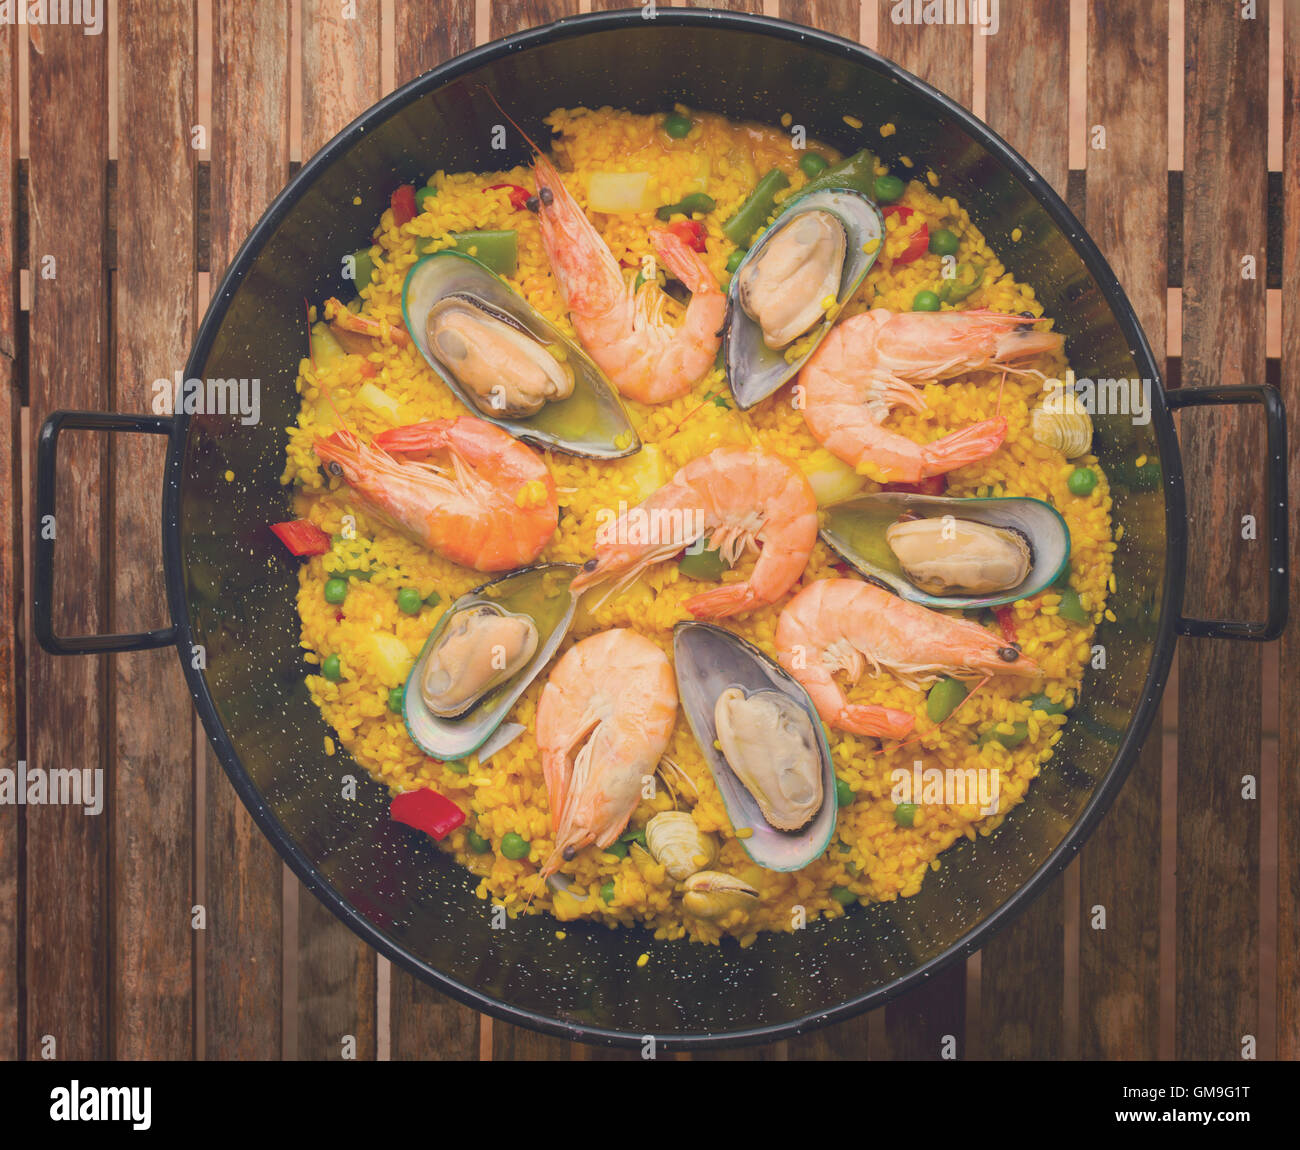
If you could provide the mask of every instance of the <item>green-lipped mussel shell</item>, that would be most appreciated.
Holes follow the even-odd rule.
[[[449,250],[422,257],[408,272],[403,289],[402,310],[406,328],[427,363],[474,414],[501,427],[518,438],[541,447],[583,457],[611,459],[636,454],[641,445],[635,429],[614,388],[587,354],[526,302],[507,283],[469,255]],[[497,416],[483,409],[429,349],[426,320],[431,306],[448,295],[468,296],[486,306],[486,310],[508,320],[545,345],[561,347],[574,376],[574,389],[566,398],[547,402],[533,415],[516,417]]]
[[[880,492],[856,497],[827,509],[821,536],[833,550],[858,571],[889,586],[903,598],[934,608],[960,609],[997,606],[1035,595],[1050,586],[1068,565],[1070,554],[1070,534],[1064,519],[1051,504],[1029,497],[977,498],[955,498],[894,492]],[[1029,541],[1032,562],[1024,580],[1014,588],[984,595],[934,595],[921,590],[908,579],[885,537],[885,531],[907,511],[929,519],[947,516],[1015,530]]]
[[[863,194],[850,188],[826,188],[792,198],[771,226],[748,251],[729,284],[727,318],[724,325],[723,358],[728,384],[739,407],[746,410],[769,396],[795,376],[830,329],[835,319],[823,319],[810,340],[808,332],[794,340],[792,347],[808,341],[803,353],[791,363],[786,357],[787,349],[774,350],[766,346],[760,326],[740,307],[738,292],[742,270],[761,255],[766,244],[801,213],[819,209],[835,217],[845,229],[846,248],[836,305],[843,306],[862,283],[877,258],[884,236],[884,219],[878,206]]]
[[[471,591],[454,602],[437,622],[414,664],[404,689],[403,712],[409,736],[426,754],[443,761],[463,758],[481,747],[505,719],[514,703],[550,660],[567,633],[577,604],[569,586],[580,568],[573,564],[548,564],[517,571]],[[421,687],[427,659],[452,619],[461,612],[481,604],[491,604],[507,612],[529,616],[538,629],[538,646],[532,658],[517,672],[479,697],[474,704],[454,719],[435,716],[424,703]]]
[[[832,756],[819,715],[805,689],[772,658],[720,626],[698,622],[680,622],[674,628],[674,662],[680,700],[693,733],[708,764],[734,829],[751,828],[752,836],[738,840],[755,863],[773,871],[800,870],[825,852],[836,825],[837,803]],[[719,748],[715,712],[718,696],[729,688],[740,687],[747,695],[759,691],[775,691],[785,696],[809,716],[821,769],[823,799],[819,810],[805,826],[795,831],[779,831],[766,821],[757,801],[732,770]]]

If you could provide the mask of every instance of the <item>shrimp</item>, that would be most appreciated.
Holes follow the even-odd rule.
[[[805,420],[813,436],[834,454],[879,482],[913,482],[953,470],[992,455],[1004,441],[1007,425],[1003,416],[979,421],[925,445],[880,426],[890,409],[901,404],[919,412],[926,407],[915,385],[930,380],[942,380],[985,369],[1002,368],[1016,373],[1015,363],[1062,348],[1063,337],[1056,333],[1027,330],[1021,325],[1036,322],[1032,317],[1010,316],[985,310],[897,313],[878,308],[846,319],[833,329],[799,374]]]
[[[622,395],[645,404],[662,403],[681,396],[712,367],[719,347],[727,303],[715,276],[697,254],[678,236],[661,228],[650,231],[650,241],[661,261],[692,293],[683,321],[675,328],[663,321],[666,298],[653,277],[647,277],[639,289],[627,284],[609,248],[561,180],[553,164],[538,152],[533,167],[538,190],[538,211],[543,245],[568,307],[574,328],[585,349]]]
[[[571,585],[576,592],[617,574],[629,580],[651,563],[669,557],[706,535],[727,563],[734,564],[746,549],[761,551],[748,581],[732,583],[691,597],[684,605],[697,618],[721,618],[777,601],[802,575],[818,535],[817,500],[804,474],[776,454],[753,448],[721,447],[681,467],[669,482],[636,507],[626,510],[606,531],[613,541],[597,542],[596,553]]]
[[[338,299],[331,297],[324,303],[324,317],[334,330],[335,336],[342,336],[341,342],[347,350],[363,355],[373,348],[358,348],[347,337],[353,334],[381,340],[386,338],[399,348],[410,345],[410,336],[404,327],[393,325],[382,319],[376,319],[353,312]]]
[[[1042,670],[1015,645],[974,623],[953,618],[898,597],[874,585],[851,579],[827,579],[807,585],[785,606],[778,621],[775,638],[779,662],[807,689],[823,719],[832,726],[860,734],[906,736],[914,720],[904,712],[849,704],[833,673],[844,669],[855,682],[869,663],[875,675],[886,669],[914,690],[939,677],[975,678],[996,675],[1037,678]]]
[[[545,878],[587,845],[608,846],[622,833],[640,800],[644,779],[655,772],[675,725],[678,701],[674,675],[667,656],[656,644],[633,630],[614,629],[586,638],[571,648],[555,665],[537,703],[536,729],[556,844],[540,872]]]
[[[315,441],[315,452],[349,484],[361,504],[416,542],[461,565],[487,572],[507,570],[532,563],[552,536],[559,521],[555,483],[544,461],[532,450],[492,424],[468,416],[392,428],[376,436],[368,446],[347,429]],[[450,466],[434,462],[444,456]]]

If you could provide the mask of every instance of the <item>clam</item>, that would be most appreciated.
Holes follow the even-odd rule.
[[[737,877],[722,872],[700,871],[686,880],[682,903],[685,910],[697,918],[716,919],[735,909],[748,910],[757,905],[759,896],[757,890]]]
[[[1049,587],[1069,564],[1070,534],[1064,519],[1049,503],[1026,497],[986,498],[953,498],[893,492],[880,492],[855,498],[828,509],[821,534],[824,540],[855,569],[895,591],[902,597],[935,608],[993,607],[1031,596]]]
[[[664,865],[668,875],[679,881],[684,880],[710,864],[716,856],[717,850],[714,838],[700,830],[690,812],[676,811],[664,811],[650,819],[645,828],[647,848],[656,861]]]
[[[861,284],[876,259],[884,232],[883,218],[875,202],[851,188],[822,188],[790,199],[772,225],[749,250],[730,282],[727,321],[724,327],[723,354],[728,383],[740,408],[749,408],[776,391],[797,373],[832,325],[841,308]]]
[[[484,265],[464,253],[448,250],[423,257],[408,271],[403,290],[403,318],[413,341],[431,368],[468,407],[527,443],[579,456],[609,459],[635,454],[641,443],[616,391],[587,354]]]
[[[1030,413],[1030,434],[1036,442],[1060,451],[1068,459],[1078,458],[1090,450],[1093,432],[1092,421],[1086,408],[1073,392],[1064,391],[1057,394],[1051,394]]]
[[[409,735],[426,754],[441,760],[461,759],[484,746],[504,720],[515,702],[553,655],[571,625],[576,601],[569,587],[579,568],[572,564],[549,564],[521,570],[482,586],[456,600],[439,619],[412,668],[403,695],[403,713]]]
[[[674,658],[680,700],[734,828],[751,832],[738,840],[756,864],[774,871],[799,870],[824,853],[834,829],[837,809],[832,759],[821,722],[804,688],[767,655],[725,629],[706,623],[682,622],[674,630]]]

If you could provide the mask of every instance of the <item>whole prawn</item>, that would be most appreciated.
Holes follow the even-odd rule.
[[[808,691],[823,719],[832,726],[856,733],[902,737],[912,728],[912,716],[902,712],[850,704],[832,675],[843,669],[855,683],[869,664],[874,674],[887,670],[915,690],[944,675],[973,679],[1001,674],[1035,679],[1042,670],[1016,646],[978,625],[902,599],[874,585],[851,579],[826,579],[809,584],[790,600],[779,617],[775,638],[779,661]]]
[[[898,313],[878,308],[843,320],[832,330],[799,374],[805,421],[814,437],[834,454],[879,482],[911,482],[942,474],[987,457],[1000,447],[1008,427],[1003,416],[979,421],[925,445],[881,427],[892,407],[902,405],[918,411],[926,409],[916,385],[930,380],[940,381],[980,370],[1002,368],[1014,372],[1022,361],[1061,349],[1063,337],[1058,333],[1027,330],[1024,325],[1038,321],[1031,317],[1005,315],[984,310]]]
[[[774,453],[752,448],[721,447],[680,467],[669,482],[636,507],[627,510],[608,530],[614,540],[597,544],[596,553],[571,585],[576,592],[616,575],[632,578],[649,564],[674,554],[707,535],[726,563],[734,564],[746,549],[761,549],[749,579],[692,596],[684,605],[697,618],[721,618],[775,602],[796,582],[805,569],[818,535],[817,497],[802,472]],[[629,542],[647,537],[649,542]]]
[[[633,630],[615,629],[591,636],[574,645],[554,666],[537,704],[536,733],[557,844],[540,871],[546,877],[587,845],[608,846],[623,832],[641,797],[644,777],[654,773],[674,728],[678,702],[674,675],[667,656],[656,644]]]
[[[364,445],[350,430],[340,430],[314,443],[317,455],[341,474],[362,505],[418,543],[459,564],[485,572],[507,570],[533,562],[549,540],[558,524],[558,505],[554,481],[543,459],[497,426],[469,416],[391,428]]]

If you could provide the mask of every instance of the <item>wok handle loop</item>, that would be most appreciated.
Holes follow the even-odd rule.
[[[62,411],[51,414],[41,428],[37,449],[37,474],[34,537],[33,619],[35,634],[41,646],[51,654],[64,655],[123,652],[157,648],[174,644],[177,633],[175,625],[143,633],[62,637],[54,634],[52,620],[52,599],[56,526],[55,509],[57,439],[62,430],[87,430],[170,435],[173,425],[172,417],[72,411]]]
[[[1258,403],[1263,407],[1266,424],[1265,500],[1267,509],[1268,567],[1268,611],[1266,620],[1259,622],[1196,619],[1180,616],[1177,623],[1178,634],[1192,637],[1225,638],[1265,641],[1278,639],[1287,622],[1289,581],[1288,560],[1288,513],[1286,415],[1281,395],[1272,386],[1226,386],[1222,387],[1185,387],[1166,392],[1166,399],[1171,410],[1194,406]]]

